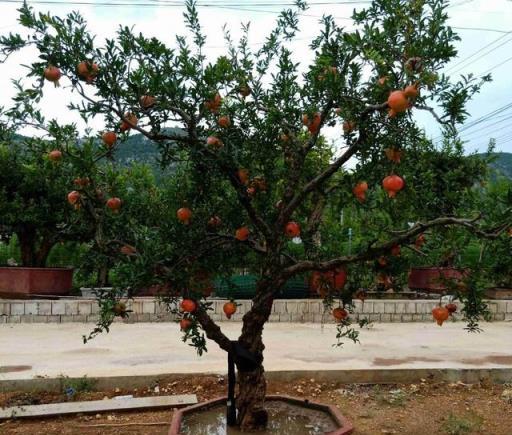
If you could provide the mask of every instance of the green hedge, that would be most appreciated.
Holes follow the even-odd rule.
[[[215,295],[222,298],[245,299],[251,299],[254,297],[256,290],[256,284],[258,277],[254,275],[241,275],[231,277],[228,279],[216,279],[214,283],[215,285]],[[302,277],[296,277],[289,280],[281,290],[277,293],[276,298],[289,299],[298,299],[307,298],[309,293],[309,289],[305,279]]]

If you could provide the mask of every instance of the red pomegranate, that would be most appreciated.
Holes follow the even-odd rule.
[[[118,213],[121,207],[122,202],[120,198],[116,197],[112,197],[107,200],[106,205],[112,212],[117,213]]]
[[[218,149],[222,148],[223,147],[223,143],[222,140],[214,136],[209,136],[207,139],[207,145],[213,148]]]
[[[81,178],[82,177],[78,177],[73,180],[74,184],[75,184],[80,187],[85,187],[89,185],[90,183],[90,179],[89,177],[85,177]]]
[[[404,89],[404,93],[407,98],[411,99],[415,99],[418,95],[419,93],[417,87],[414,85],[409,85]]]
[[[117,140],[117,136],[115,132],[111,131],[107,131],[102,134],[102,140],[105,145],[109,148],[113,147],[115,143]]]
[[[197,309],[197,305],[193,300],[189,299],[183,299],[180,305],[181,311],[185,312],[192,313]]]
[[[400,163],[402,154],[401,150],[400,150],[393,148],[387,148],[384,150],[387,158],[391,161],[395,163]]]
[[[237,175],[238,179],[242,184],[247,185],[249,182],[249,172],[248,170],[244,168],[240,168],[237,172]]]
[[[49,152],[48,157],[50,161],[56,162],[60,161],[62,158],[62,152],[59,150],[53,150]]]
[[[451,315],[457,311],[457,305],[453,303],[448,303],[445,307],[448,311],[450,315]]]
[[[360,202],[364,202],[366,198],[366,193],[368,189],[368,185],[367,183],[363,181],[364,182],[359,182],[353,189],[353,193],[354,195]]]
[[[85,80],[88,84],[92,83],[98,74],[99,68],[97,64],[91,61],[81,61],[77,66],[77,72],[81,79]]]
[[[291,221],[286,224],[285,231],[286,236],[290,238],[294,238],[299,236],[300,234],[300,226],[297,222]]]
[[[415,241],[415,246],[418,250],[419,249],[426,243],[425,235],[423,233],[418,235]]]
[[[146,110],[152,107],[156,104],[156,99],[154,96],[148,95],[144,95],[139,98],[139,103],[142,108]]]
[[[336,307],[338,308],[333,309],[332,314],[335,319],[339,322],[345,320],[348,316],[348,312],[344,309],[340,307]]]
[[[59,87],[60,86],[59,81],[62,75],[60,69],[57,67],[50,65],[44,69],[44,75],[45,79],[53,83],[54,83],[55,87]]]
[[[205,107],[210,111],[213,113],[217,113],[219,111],[222,101],[222,99],[219,93],[217,93],[212,100],[205,102]]]
[[[434,318],[439,326],[442,326],[443,322],[447,320],[448,319],[450,314],[447,308],[440,306],[436,306],[432,311],[433,318]]]
[[[135,114],[131,113],[126,113],[120,125],[120,132],[124,132],[134,127],[138,124],[138,119]]]
[[[409,101],[404,91],[398,90],[394,90],[396,91],[391,92],[389,96],[387,101],[389,108],[393,110],[397,113],[405,112],[409,107]]]
[[[235,238],[240,241],[244,241],[248,240],[250,233],[248,227],[244,226],[236,230],[235,234]]]
[[[324,271],[326,272],[317,271],[313,272],[310,283],[311,288],[317,292],[321,297],[325,297],[330,291],[337,291],[341,290],[345,286],[347,279],[347,273],[344,268],[340,268],[333,271]]]
[[[390,252],[392,256],[396,256],[396,257],[400,256],[401,252],[401,248],[400,245],[396,244],[392,246]]]
[[[187,207],[183,207],[179,209],[178,209],[176,214],[179,221],[187,225],[190,223],[190,220],[192,216],[192,211]]]
[[[224,312],[227,318],[230,319],[232,315],[236,312],[237,308],[236,304],[233,302],[228,302],[224,304],[223,309]]]
[[[193,323],[190,319],[184,318],[179,321],[181,331],[186,332],[191,328]]]
[[[391,198],[396,196],[397,192],[401,191],[404,188],[405,184],[404,180],[398,175],[393,174],[388,176],[383,180],[382,184],[388,195]]]
[[[137,251],[136,248],[130,245],[124,245],[120,248],[120,252],[125,255],[130,256],[136,254]]]
[[[220,116],[218,120],[218,125],[222,128],[227,128],[231,126],[231,121],[229,117],[230,116]]]
[[[76,206],[78,205],[81,197],[80,193],[77,191],[72,191],[68,193],[67,198],[69,204]]]

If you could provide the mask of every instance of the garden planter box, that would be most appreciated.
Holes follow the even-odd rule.
[[[410,269],[408,280],[408,287],[413,290],[417,290],[437,293],[441,293],[447,290],[445,283],[446,280],[453,280],[455,281],[460,280],[466,276],[466,272],[454,268],[446,267],[418,267]]]
[[[512,299],[512,287],[495,287],[493,288],[487,289],[485,293],[485,294],[487,298],[500,300],[498,299]]]
[[[0,267],[0,295],[13,298],[28,298],[34,295],[39,295],[58,296],[69,295],[72,286],[73,268],[43,268],[21,267]]]
[[[279,395],[269,395],[265,397],[269,401],[274,401],[283,402],[290,405],[319,411],[326,414],[330,417],[337,428],[333,431],[327,433],[324,435],[348,435],[353,433],[353,426],[350,421],[346,419],[336,407],[330,405],[322,404],[298,398]],[[183,420],[189,415],[204,412],[209,410],[226,404],[227,397],[220,398],[204,402],[181,409],[174,412],[170,428],[168,435],[182,435],[181,429]]]

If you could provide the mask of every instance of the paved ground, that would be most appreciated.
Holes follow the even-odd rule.
[[[266,325],[264,336],[266,347],[265,365],[267,370],[323,370],[401,368],[512,368],[512,322],[499,322],[482,325],[485,331],[477,335],[464,331],[464,324],[459,322],[439,327],[433,323],[375,324],[372,329],[362,331],[360,344],[346,343],[343,349],[335,348],[335,329],[333,325],[322,327],[317,324],[297,324],[275,323]],[[74,376],[111,376],[206,372],[221,373],[226,372],[226,355],[213,343],[209,343],[209,352],[201,358],[196,355],[195,349],[182,342],[178,326],[173,323],[120,324],[114,324],[109,334],[103,334],[87,344],[82,344],[82,335],[90,332],[92,325],[83,324],[0,324],[0,380],[13,379],[28,379],[38,376],[56,377],[60,375]],[[222,326],[229,337],[236,338],[241,324],[225,322]]]

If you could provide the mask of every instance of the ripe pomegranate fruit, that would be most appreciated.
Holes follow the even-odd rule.
[[[256,188],[254,187],[248,187],[246,190],[246,192],[249,197],[253,197],[256,193]]]
[[[244,168],[240,168],[237,172],[237,176],[240,183],[244,185],[248,185],[249,179],[249,172],[248,170]]]
[[[190,220],[192,216],[192,211],[187,207],[183,207],[179,209],[178,209],[176,214],[179,221],[187,225],[190,223]]]
[[[368,189],[368,185],[367,183],[363,181],[364,182],[359,182],[353,189],[353,193],[355,197],[360,201],[358,202],[364,202],[366,198],[366,193]]]
[[[223,309],[224,312],[227,318],[230,319],[232,315],[236,312],[237,308],[236,304],[233,302],[228,302],[224,304]]]
[[[416,86],[414,85],[409,85],[404,89],[404,93],[406,97],[410,99],[414,99],[418,96],[419,92]]]
[[[120,198],[116,197],[112,197],[107,200],[106,205],[112,212],[117,213],[119,212],[122,203]]]
[[[390,252],[392,256],[400,256],[401,252],[401,248],[400,245],[396,244],[391,247]]]
[[[388,176],[383,180],[382,184],[384,189],[387,193],[390,198],[395,197],[397,193],[403,189],[405,184],[404,180],[398,175],[393,174]]]
[[[321,114],[318,112],[313,115],[313,119],[308,124],[308,130],[311,134],[315,134],[319,132],[321,121]]]
[[[219,117],[218,121],[217,121],[219,126],[222,128],[227,128],[231,126],[231,121],[229,117],[228,115]]]
[[[325,272],[317,271],[313,272],[310,282],[311,288],[317,292],[321,297],[325,297],[330,291],[338,291],[342,289],[345,285],[347,280],[347,273],[345,269],[341,268],[333,271],[323,271]]]
[[[189,299],[183,299],[180,305],[181,311],[185,312],[192,313],[197,309],[197,305],[193,300]]]
[[[78,205],[81,197],[80,193],[77,191],[72,191],[68,193],[67,198],[69,204],[76,206]]]
[[[81,61],[77,66],[77,72],[81,79],[85,80],[88,84],[92,83],[98,74],[99,68],[97,64],[91,61]]]
[[[207,101],[205,102],[205,106],[207,109],[213,113],[217,113],[219,111],[222,101],[222,99],[219,93],[217,93],[212,100]]]
[[[81,178],[82,177],[78,177],[73,180],[73,183],[80,187],[85,187],[89,185],[90,183],[90,181],[89,177],[85,177]]]
[[[396,91],[391,92],[388,98],[387,102],[389,107],[397,113],[405,112],[409,107],[409,101],[404,91],[398,90],[394,90]]]
[[[451,315],[457,311],[457,305],[453,303],[448,303],[445,307],[448,311],[450,315]]]
[[[53,83],[55,87],[60,87],[59,80],[61,78],[62,74],[59,68],[51,65],[48,65],[44,70],[44,75],[45,79]]]
[[[297,222],[291,221],[286,224],[285,228],[285,232],[286,236],[290,238],[294,238],[299,236],[301,231],[300,226]]]
[[[433,309],[432,312],[433,317],[436,321],[439,326],[442,326],[443,322],[447,320],[448,319],[450,314],[447,308],[446,307],[438,306]]]
[[[344,320],[348,317],[348,312],[344,309],[340,307],[338,307],[334,309],[333,308],[332,313],[333,317],[337,320],[336,321],[340,322]]]
[[[418,250],[419,249],[426,243],[426,240],[424,234],[419,234],[416,239],[415,242],[415,246]]]
[[[102,134],[102,140],[105,145],[109,148],[112,148],[117,140],[117,135],[112,131],[107,131]]]
[[[139,103],[142,108],[146,110],[152,107],[156,104],[156,99],[154,96],[148,95],[144,95],[139,98]]]
[[[138,119],[135,114],[131,113],[127,113],[123,116],[124,118],[120,125],[120,132],[124,132],[128,130],[137,125],[138,121]]]
[[[125,255],[130,256],[136,254],[137,251],[136,248],[130,245],[124,245],[120,248],[120,252]]]
[[[53,150],[48,153],[48,157],[50,161],[56,162],[60,161],[62,158],[62,152],[59,150]]]
[[[402,154],[402,151],[394,148],[387,148],[384,150],[387,158],[391,161],[395,163],[400,163]]]
[[[249,238],[250,232],[248,228],[249,227],[243,226],[236,230],[235,234],[235,238],[240,241],[245,241]]]
[[[222,148],[223,147],[223,143],[222,140],[214,136],[209,136],[207,139],[207,145],[213,148],[218,149]]]
[[[192,327],[192,323],[193,323],[190,319],[184,318],[179,321],[181,331],[186,332]]]

